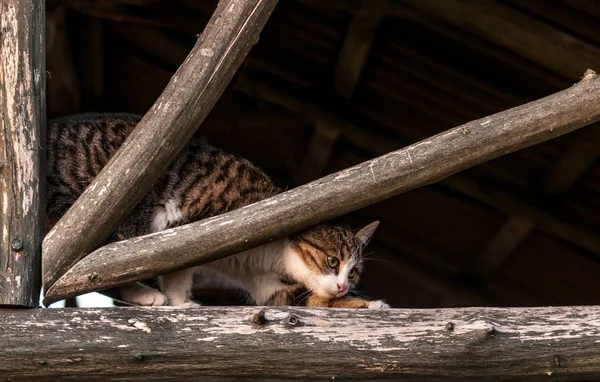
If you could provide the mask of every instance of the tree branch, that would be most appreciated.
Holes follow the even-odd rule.
[[[0,312],[0,325],[4,333],[0,338],[0,376],[12,380],[90,380],[202,380],[210,381],[253,380],[350,380],[357,381],[380,380],[525,380],[558,376],[561,380],[600,379],[600,307],[589,307],[430,309],[363,311],[339,309],[265,308],[262,315],[259,307],[182,309],[164,308],[51,309]]]
[[[44,228],[45,192],[41,182],[44,178],[45,114],[45,2],[41,0],[24,0],[20,1],[0,1],[0,147],[0,211],[0,305],[27,306],[39,306],[41,246]]]
[[[45,289],[49,288],[58,278],[80,259],[103,243],[125,215],[130,212],[190,138],[209,112],[254,43],[278,0],[222,0],[198,42],[159,98],[104,169],[45,238],[43,248],[43,275]]]
[[[180,269],[212,261],[358,209],[409,190],[435,182],[472,166],[564,134],[600,119],[600,78],[593,75],[568,89],[536,101],[462,125],[412,145],[331,175],[260,202],[219,216],[161,232],[111,244],[97,250],[74,266],[48,290],[44,300],[45,304],[70,296],[145,279]]]

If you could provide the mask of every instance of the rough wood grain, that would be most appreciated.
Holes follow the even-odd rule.
[[[97,250],[74,266],[48,290],[44,300],[45,304],[74,295],[145,279],[172,271],[215,260],[376,202],[437,181],[469,167],[564,134],[600,119],[600,77],[590,73],[584,80],[568,89],[536,101],[468,123],[407,147],[325,177],[255,204],[215,217],[158,233],[111,244]]]
[[[41,244],[45,203],[45,193],[40,180],[44,179],[44,165],[45,85],[44,16],[46,3],[42,0],[0,1],[0,148],[0,230],[0,305],[35,306],[39,305]]]
[[[222,0],[196,45],[161,95],[120,149],[72,207],[46,236],[43,245],[43,275],[44,285],[47,289],[76,262],[102,243],[125,215],[134,207],[189,139],[208,114],[250,49],[258,40],[259,34],[278,0]]]
[[[568,380],[600,378],[600,307],[513,308],[509,309],[487,308],[365,311],[334,309],[263,308],[264,318],[257,314],[261,308],[213,308],[194,309],[142,308],[76,309],[49,309],[0,313],[0,380],[93,380],[231,380],[339,380],[474,380],[478,381],[548,379]]]

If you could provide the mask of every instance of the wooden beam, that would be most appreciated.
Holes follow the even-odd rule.
[[[335,92],[347,98],[351,98],[357,85],[364,66],[370,51],[374,36],[374,31],[388,6],[388,0],[362,0],[360,6],[354,14],[353,18],[346,33],[337,62],[334,74],[334,83],[333,85]]]
[[[101,103],[103,96],[104,70],[103,27],[103,20],[85,15],[81,15],[80,17],[79,38],[78,36],[80,50],[82,67],[85,68],[82,79],[82,92],[84,95],[86,110],[102,110]]]
[[[533,61],[573,80],[577,79],[587,67],[600,68],[600,49],[559,30],[534,18],[505,6],[500,3],[489,1],[482,1],[474,2],[466,0],[404,0],[401,5],[414,8],[422,14],[435,17],[480,35]]]
[[[542,190],[548,194],[557,195],[568,190],[591,164],[600,156],[600,133],[596,124],[578,132],[577,137],[569,146],[565,154],[547,177]],[[471,275],[483,280],[489,280],[504,262],[529,235],[536,225],[530,216],[511,215],[497,234],[474,262],[468,272]],[[575,243],[582,245],[579,241]]]
[[[240,75],[234,85],[234,89],[274,105],[277,105],[291,112],[316,123],[320,120],[326,121],[331,125],[339,126],[344,138],[375,155],[380,155],[398,149],[401,145],[387,139],[372,134],[364,129],[349,122],[312,104],[302,101],[287,93],[275,89],[262,83],[252,81],[246,76]]]
[[[39,305],[41,246],[44,228],[45,194],[44,182],[45,114],[45,1],[41,0],[0,1],[0,147],[0,203],[2,207],[0,211],[0,305],[34,307]]]
[[[334,146],[340,135],[340,128],[336,125],[332,125],[324,120],[318,120],[315,124],[313,134],[309,143],[305,157],[299,169],[294,176],[294,183],[298,185],[303,184],[316,179],[320,177],[332,153]]]
[[[600,255],[600,239],[597,234],[571,226],[562,220],[551,215],[513,196],[502,191],[463,176],[457,175],[443,181],[442,185],[456,191],[469,196],[481,202],[495,207],[501,210],[509,212],[515,215],[526,216],[534,222],[536,228],[567,241],[575,245],[598,255]]]
[[[48,115],[55,117],[73,114],[81,110],[81,98],[79,82],[70,45],[70,37],[67,28],[67,9],[63,6],[58,6],[51,9],[47,9],[46,16],[46,65],[49,76],[47,83],[47,91],[48,95],[47,110]]]
[[[44,239],[43,250],[43,281],[46,290],[76,262],[105,241],[124,216],[134,207],[186,143],[205,118],[231,79],[253,44],[257,42],[259,34],[278,0],[222,0],[191,53],[173,77],[162,94],[107,165]]]
[[[395,151],[260,202],[208,219],[161,232],[110,244],[99,249],[77,263],[46,292],[45,304],[70,296],[142,280],[195,265],[216,260],[346,213],[412,189],[433,183],[472,166],[553,138],[600,120],[600,77],[590,72],[581,82],[568,89],[536,101],[462,125],[400,150]]]
[[[117,380],[221,381],[244,380],[346,380],[361,381],[384,380],[472,380],[483,381],[539,379],[557,377],[564,381],[600,379],[600,306],[579,307],[426,309],[395,309],[374,311],[335,309],[232,307],[210,307],[191,309],[145,308],[73,309],[45,309],[1,312],[0,319],[3,334],[0,338],[0,375],[8,380],[96,381]]]
[[[468,273],[480,279],[487,280],[497,271],[504,262],[514,251],[529,235],[533,230],[534,224],[530,218],[516,215],[510,217],[503,225],[488,245],[473,262]]]
[[[594,125],[587,129],[580,131],[576,138],[568,147],[564,155],[554,167],[544,182],[544,190],[551,195],[558,195],[564,193],[570,189],[583,174],[600,156],[600,125]]]

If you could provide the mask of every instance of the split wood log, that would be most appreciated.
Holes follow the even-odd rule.
[[[41,244],[44,226],[45,194],[43,185],[45,156],[43,149],[45,145],[44,133],[45,119],[45,1],[41,0],[0,1],[0,147],[0,230],[0,305],[32,307],[39,305],[41,258]]]
[[[57,381],[70,380],[103,381],[107,380],[174,381],[200,380],[205,381],[260,380],[351,380],[355,381],[386,380],[473,380],[482,381],[539,379],[553,377],[564,381],[600,378],[600,307],[516,308],[417,309],[365,310],[289,308],[265,308],[251,307],[217,307],[190,309],[158,308],[50,309],[6,312],[0,313],[0,379],[15,381],[48,380]]]
[[[259,34],[278,0],[221,0],[198,42],[159,98],[139,123],[126,141],[86,190],[44,239],[42,268],[44,285],[46,290],[76,262],[103,243],[123,218],[141,199],[186,143],[205,118],[231,79],[250,49],[258,40]]]
[[[95,251],[74,266],[48,290],[44,299],[45,304],[67,297],[149,278],[180,269],[219,259],[379,201],[440,180],[472,166],[561,135],[600,120],[600,77],[589,71],[581,82],[563,91],[536,101],[462,125],[425,140],[291,190],[255,204],[208,219],[157,233],[110,244]]]

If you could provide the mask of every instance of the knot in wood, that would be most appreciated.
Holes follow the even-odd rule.
[[[266,323],[265,312],[262,310],[261,310],[253,316],[253,322],[257,325],[263,325]]]
[[[445,329],[448,331],[453,331],[455,328],[455,324],[453,322],[449,322],[445,325]]]
[[[492,327],[485,330],[485,337],[486,339],[495,338],[498,333],[499,333],[496,328]]]
[[[300,324],[300,320],[293,314],[291,314],[286,318],[284,323],[286,327],[294,327],[299,325]]]

